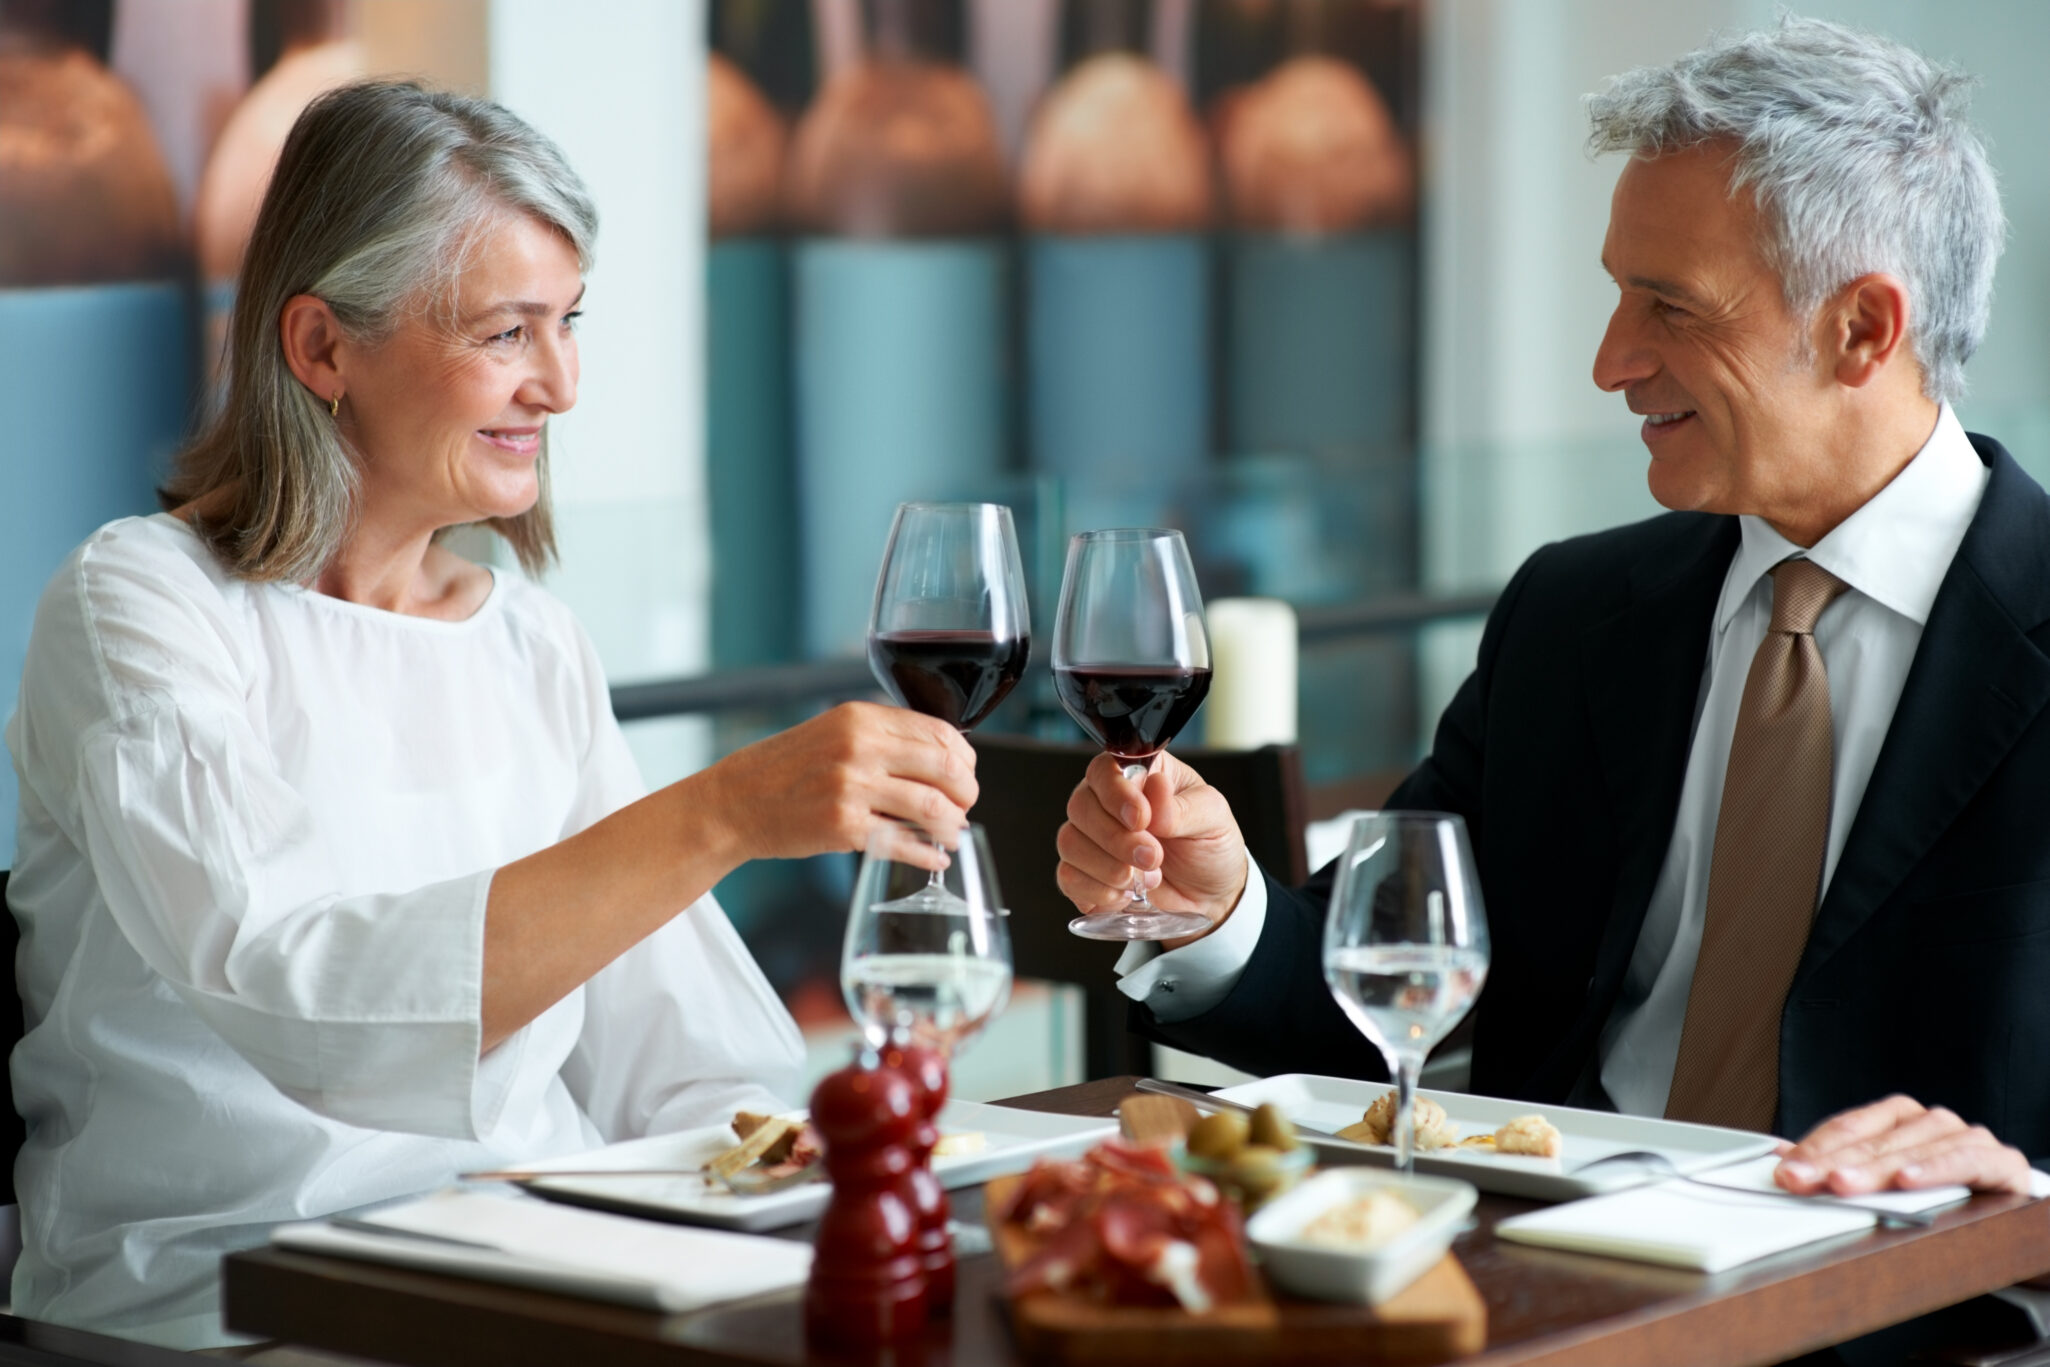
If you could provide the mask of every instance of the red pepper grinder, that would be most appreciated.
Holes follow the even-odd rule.
[[[865,1068],[858,1062],[825,1078],[812,1095],[810,1117],[825,1145],[824,1162],[833,1190],[815,1238],[815,1256],[805,1299],[806,1332],[814,1339],[850,1347],[878,1346],[919,1334],[928,1319],[927,1279],[921,1263],[913,1186],[914,1146],[922,1118],[917,1086],[906,1075],[888,1067]]]
[[[936,1050],[894,1043],[883,1052],[884,1063],[902,1073],[913,1084],[921,1120],[913,1140],[914,1165],[911,1173],[914,1213],[917,1223],[917,1245],[928,1284],[929,1313],[936,1318],[951,1313],[955,1279],[955,1258],[949,1226],[952,1208],[944,1187],[931,1168],[932,1156],[941,1134],[936,1120],[948,1097],[949,1081],[946,1058]]]

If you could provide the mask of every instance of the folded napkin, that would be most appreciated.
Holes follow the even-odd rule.
[[[524,1286],[673,1313],[798,1286],[808,1277],[813,1251],[807,1244],[769,1237],[670,1225],[574,1208],[517,1195],[448,1190],[341,1223],[314,1222],[282,1226],[273,1232],[273,1243],[286,1248],[394,1264]]]
[[[1875,1215],[1820,1196],[1797,1201],[1781,1196],[1746,1194],[1779,1190],[1772,1179],[1779,1157],[1768,1155],[1696,1176],[1726,1190],[1712,1190],[1695,1183],[1669,1180],[1560,1205],[1503,1220],[1495,1229],[1500,1237],[1512,1241],[1713,1272],[1817,1240],[1866,1230],[1878,1223]],[[1911,1213],[1961,1201],[1971,1193],[1963,1186],[1912,1191],[1892,1191],[1855,1197],[1861,1203]],[[2050,1178],[2034,1175],[2036,1195],[2043,1195]]]

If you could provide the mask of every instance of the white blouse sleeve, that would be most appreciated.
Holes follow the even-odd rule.
[[[514,1079],[512,1068],[480,1068],[481,945],[491,870],[389,895],[340,896],[341,873],[302,796],[283,780],[246,707],[247,679],[255,666],[206,574],[192,563],[95,555],[90,541],[51,585],[38,612],[13,740],[20,769],[66,835],[87,854],[107,911],[136,952],[205,1022],[287,1096],[326,1117],[359,1126],[471,1139],[491,1131]]]
[[[737,1108],[774,1112],[801,1105],[803,1049],[798,1029],[713,897],[708,893],[592,978],[586,986],[584,1029],[562,1072],[568,1087],[608,1142],[728,1120]],[[641,796],[646,788],[612,713],[598,663],[586,642],[583,653],[592,683],[591,751],[586,760],[578,810],[566,836]]]

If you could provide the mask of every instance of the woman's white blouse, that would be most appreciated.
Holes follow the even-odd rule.
[[[110,523],[69,558],[40,601],[9,743],[20,780],[18,851],[8,893],[24,934],[17,968],[29,1029],[12,1059],[13,1094],[30,1132],[16,1169],[25,1247],[12,1284],[16,1313],[187,1347],[228,1341],[216,1312],[220,1255],[264,1241],[269,1227],[430,1190],[460,1172],[723,1119],[738,1105],[787,1104],[797,1089],[802,1047],[794,1026],[712,898],[702,899],[489,1054],[479,1058],[482,933],[492,871],[584,828],[645,791],[612,715],[599,662],[568,610],[537,587],[504,574],[472,617],[453,624],[370,609],[291,586],[249,584],[227,576],[185,524],[162,515]]]

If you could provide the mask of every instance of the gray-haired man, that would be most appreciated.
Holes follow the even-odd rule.
[[[1643,416],[1652,491],[1672,514],[1540,550],[1515,575],[1490,618],[1476,669],[1443,717],[1431,753],[1389,804],[1463,813],[1476,845],[1496,947],[1474,1041],[1474,1090],[1550,1103],[1583,1102],[1801,1135],[1779,1171],[1789,1189],[1845,1192],[1954,1183],[2019,1191],[2050,1145],[2050,500],[1993,441],[1964,434],[1948,404],[1984,327],[2003,226],[1993,175],[1963,112],[1963,78],[1887,41],[1823,23],[1789,19],[1774,30],[1722,39],[1668,67],[1629,72],[1589,102],[1595,151],[1626,151],[1602,257],[1621,294],[1593,378]],[[1293,891],[1253,869],[1224,800],[1171,758],[1138,786],[1101,761],[1074,794],[1059,839],[1061,887],[1084,910],[1116,904],[1127,866],[1141,868],[1157,902],[1210,915],[1211,934],[1119,965],[1141,1029],[1254,1071],[1379,1072],[1380,1060],[1320,989],[1319,934],[1331,870]]]

